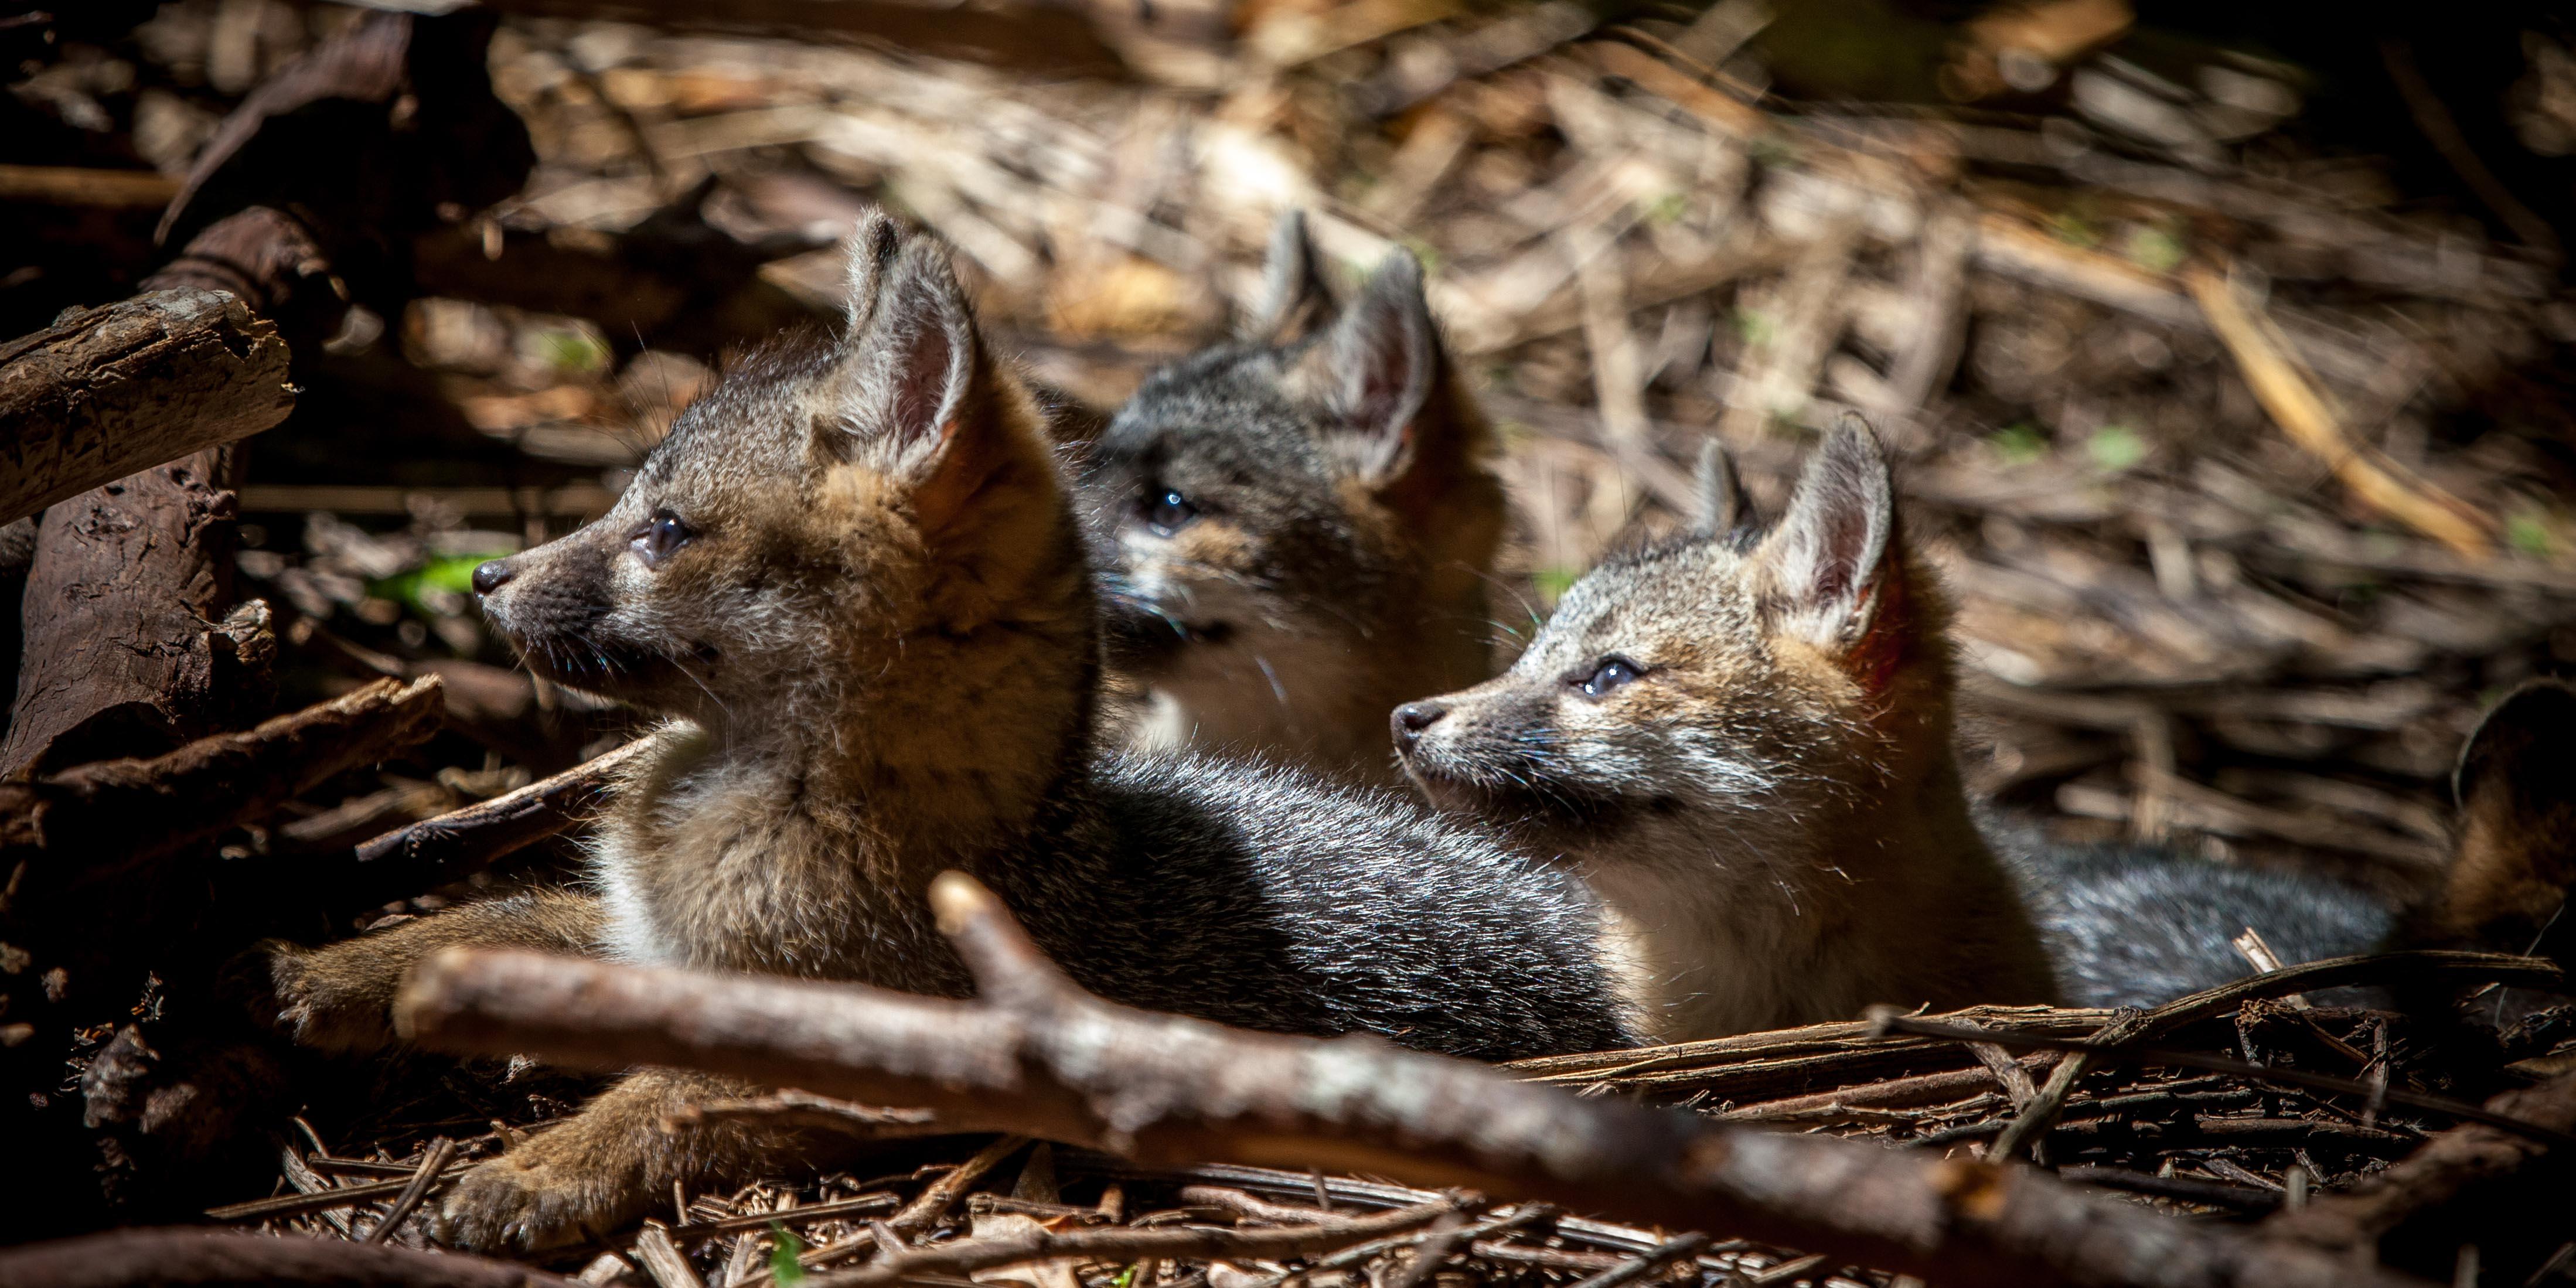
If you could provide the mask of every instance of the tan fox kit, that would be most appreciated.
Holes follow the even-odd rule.
[[[1385,739],[1385,712],[1396,703],[1483,680],[1494,668],[1486,589],[1505,522],[1502,487],[1486,463],[1492,431],[1447,357],[1425,300],[1420,266],[1408,252],[1394,251],[1355,298],[1337,313],[1321,291],[1299,217],[1291,213],[1273,236],[1264,303],[1243,341],[1201,352],[1151,376],[1091,447],[1084,489],[1109,599],[1113,666],[1143,691],[1131,732],[1145,746],[1193,746],[1273,757],[1364,781],[1399,782]]]
[[[1620,1045],[1633,1037],[1597,955],[1598,920],[1581,884],[1390,797],[1346,793],[1305,777],[1178,756],[1129,759],[1092,746],[1099,626],[1085,551],[1035,402],[983,345],[941,250],[877,217],[852,242],[849,327],[839,339],[791,340],[750,357],[682,415],[608,516],[573,535],[476,571],[489,617],[540,673],[677,717],[612,801],[596,845],[591,893],[564,892],[471,905],[323,949],[270,945],[247,966],[260,1014],[305,1042],[348,1051],[388,1044],[387,1007],[408,966],[448,943],[502,943],[708,969],[844,978],[924,992],[962,992],[964,972],[933,928],[924,894],[939,870],[960,868],[995,888],[1045,949],[1089,989],[1130,1003],[1282,1032],[1374,1032],[1417,1047],[1482,1058]],[[571,1120],[468,1172],[433,1213],[443,1238],[474,1247],[543,1245],[617,1228],[677,1181],[731,1183],[810,1144],[749,1131],[665,1128],[679,1104],[735,1090],[695,1075],[647,1072],[627,1077]]]
[[[1952,682],[1939,587],[1903,543],[1886,461],[1874,436],[1854,418],[1829,436],[1807,465],[1785,517],[1765,536],[1738,526],[1736,493],[1721,482],[1699,528],[1612,556],[1574,585],[1529,648],[1504,675],[1470,690],[1397,708],[1393,730],[1406,768],[1440,807],[1503,827],[1582,874],[1605,903],[1627,954],[1625,984],[1659,1040],[1678,1040],[1853,1017],[1872,1004],[2040,1002],[2053,996],[2050,966],[2006,873],[1972,822],[1952,748]]]

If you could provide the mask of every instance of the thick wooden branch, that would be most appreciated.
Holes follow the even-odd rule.
[[[273,326],[252,316],[241,300],[202,290],[151,291],[113,305],[74,312],[47,328],[0,348],[0,523],[35,513],[48,505],[159,463],[260,432],[282,420],[293,407],[286,348]]]
[[[104,1288],[140,1284],[201,1286],[295,1284],[413,1288],[575,1288],[575,1282],[527,1266],[466,1255],[337,1240],[178,1229],[125,1230],[0,1250],[0,1283],[66,1288]]]
[[[76,863],[81,881],[106,879],[263,817],[290,799],[349,769],[374,763],[433,734],[443,713],[439,682],[428,677],[408,684],[387,679],[305,710],[277,717],[248,731],[207,737],[151,760],[124,759],[87,764],[32,782],[0,784],[0,871],[32,859],[38,870]]]
[[[515,953],[449,951],[417,970],[398,1006],[398,1023],[423,1045],[454,1052],[525,1053],[593,1069],[662,1064],[716,1071],[873,1103],[925,1106],[959,1127],[1021,1131],[1164,1163],[1204,1160],[1355,1170],[1598,1211],[1678,1229],[1708,1228],[1953,1283],[2138,1285],[2255,1283],[2346,1288],[2401,1282],[2302,1247],[2194,1225],[2087,1195],[2040,1172],[1817,1137],[1775,1134],[1519,1082],[1498,1071],[1358,1037],[1318,1040],[1259,1034],[1113,1005],[1082,992],[1040,955],[990,892],[952,873],[930,892],[942,926],[978,980],[980,999],[959,1003],[858,987],[647,970]]]
[[[231,725],[266,707],[267,666],[275,651],[264,608],[230,616],[235,496],[221,485],[226,450],[211,448],[104,485],[47,508],[38,526],[36,549],[22,598],[23,658],[10,724],[0,747],[0,777],[29,777],[87,761],[157,753]]]

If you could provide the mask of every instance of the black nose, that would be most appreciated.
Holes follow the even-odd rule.
[[[1435,701],[1423,701],[1405,704],[1394,709],[1391,715],[1393,737],[1400,746],[1410,745],[1417,740],[1422,731],[1445,716],[1448,708]]]
[[[509,581],[514,574],[506,560],[488,560],[476,567],[471,578],[473,590],[479,595],[488,595]]]

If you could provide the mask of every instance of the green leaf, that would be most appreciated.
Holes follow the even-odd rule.
[[[1775,325],[1768,316],[1758,311],[1738,309],[1731,314],[1731,322],[1738,334],[1747,344],[1758,346],[1767,344],[1775,333]]]
[[[2028,422],[2018,422],[1997,431],[1986,439],[1988,445],[2006,465],[2024,465],[2033,463],[2048,455],[2049,442]]]
[[[1562,567],[1541,568],[1535,572],[1533,580],[1543,599],[1552,603],[1560,599],[1581,576],[1579,570]]]
[[[432,557],[416,568],[370,584],[369,593],[375,597],[402,603],[420,612],[428,611],[422,600],[424,591],[436,590],[459,595],[471,593],[474,568],[491,559],[503,557],[507,552]]]
[[[2137,226],[2130,231],[2125,240],[2123,252],[2130,261],[2147,270],[2160,274],[2170,272],[2185,259],[2185,250],[2179,239],[2165,229],[2149,226]]]
[[[603,371],[608,365],[612,355],[607,345],[600,337],[585,330],[567,327],[543,331],[538,339],[538,349],[548,367],[564,374],[585,374]]]
[[[2506,523],[2506,536],[2511,547],[2522,553],[2539,557],[2549,557],[2554,550],[2550,526],[2539,512],[2526,510],[2510,517]]]
[[[2123,425],[2113,424],[2098,428],[2087,441],[2087,451],[2095,465],[2106,472],[2119,472],[2139,464],[2148,455],[2148,446],[2137,433]]]
[[[773,1220],[769,1224],[773,1242],[770,1258],[770,1269],[774,1282],[782,1288],[794,1288],[808,1277],[799,1259],[804,1249],[803,1241],[781,1222]]]

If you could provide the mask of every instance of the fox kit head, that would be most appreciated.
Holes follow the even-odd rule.
[[[1243,340],[1200,353],[1152,376],[1092,447],[1085,496],[1109,576],[1114,664],[1148,690],[1159,741],[1190,741],[1299,754],[1324,767],[1343,759],[1385,773],[1384,710],[1397,701],[1466,684],[1491,673],[1483,585],[1501,537],[1501,486],[1483,461],[1491,434],[1448,362],[1429,312],[1418,262],[1396,251],[1348,305],[1334,312],[1317,287],[1300,221],[1291,215],[1273,240],[1266,302]]]
[[[1532,644],[1504,675],[1470,690],[1396,708],[1393,731],[1405,768],[1439,804],[1525,824],[1576,848],[1618,851],[1623,830],[1664,820],[1699,835],[1738,833],[1750,838],[1791,825],[1809,829],[1837,801],[1882,788],[1910,771],[1916,749],[1946,742],[1947,680],[1941,605],[1900,541],[1887,463],[1872,433],[1854,418],[1832,434],[1808,464],[1784,518],[1766,535],[1751,528],[1721,455],[1704,470],[1702,520],[1685,533],[1613,555],[1572,587]]]
[[[2443,939],[2496,951],[2547,955],[2576,970],[2576,918],[2566,911],[2571,891],[2576,891],[2576,688],[2553,680],[2531,682],[2509,695],[2487,713],[2465,747],[2454,778],[2459,814],[2457,845],[2435,911],[2435,933]]]
[[[695,721],[729,743],[809,739],[844,756],[899,766],[976,765],[976,738],[1018,738],[1041,744],[1084,721],[1094,624],[1081,549],[1033,400],[985,347],[941,248],[876,215],[849,242],[850,306],[840,336],[792,338],[751,355],[683,413],[609,513],[570,536],[478,568],[473,582],[491,620],[541,675]],[[1007,704],[1008,734],[966,716],[978,704]]]

